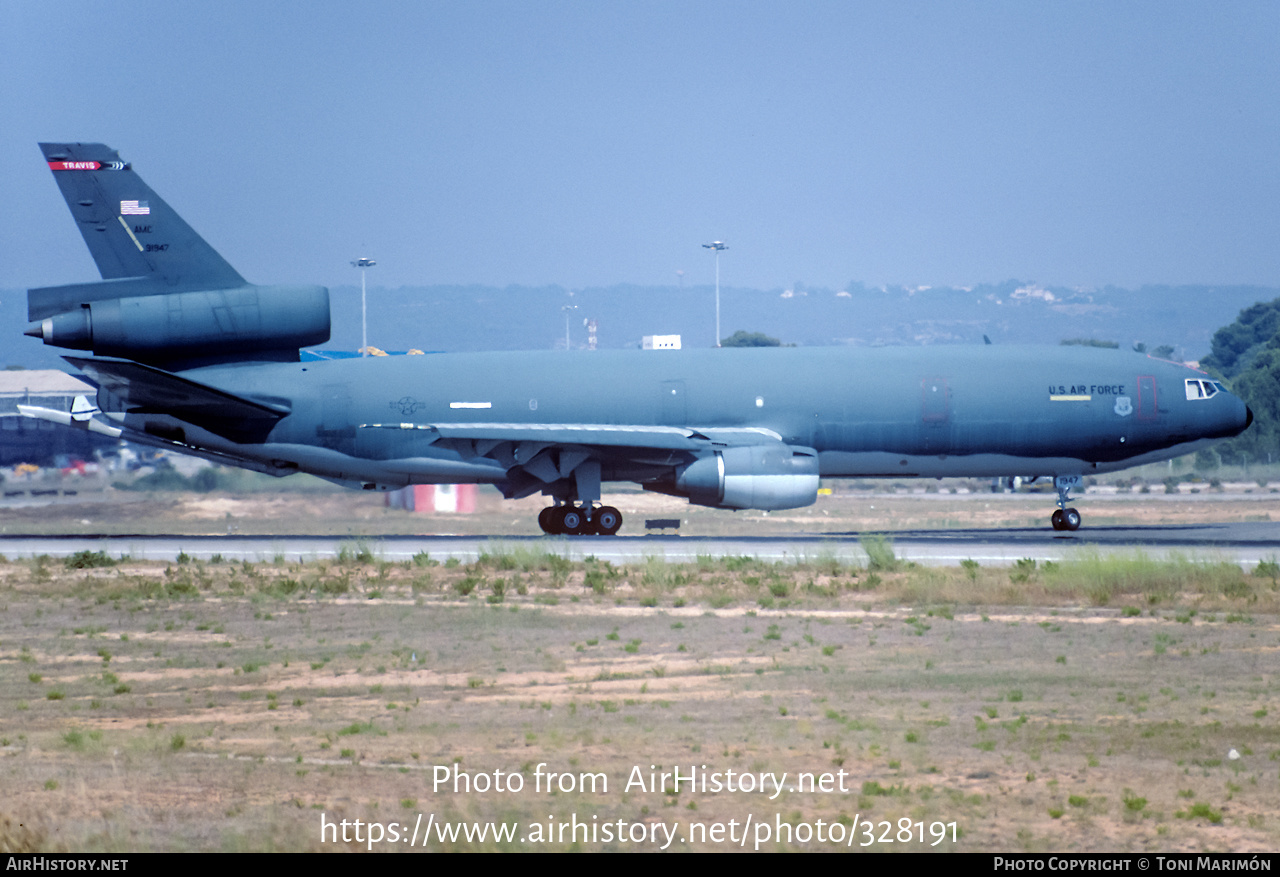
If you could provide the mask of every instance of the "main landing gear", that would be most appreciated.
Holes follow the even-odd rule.
[[[598,461],[588,459],[583,461],[573,469],[571,482],[567,484],[563,481],[544,490],[544,495],[553,495],[556,505],[542,509],[537,520],[543,532],[550,535],[595,535],[614,536],[622,525],[622,514],[614,507],[597,505],[600,499],[601,467]]]
[[[590,504],[576,505],[566,503],[545,508],[539,513],[538,522],[544,533],[551,535],[598,535],[611,536],[617,533],[622,523],[622,515],[616,508],[609,506],[594,507]]]
[[[1075,475],[1068,476],[1055,476],[1054,483],[1058,496],[1057,504],[1059,508],[1054,511],[1051,517],[1051,522],[1055,531],[1074,531],[1078,529],[1081,523],[1080,513],[1074,508],[1068,507],[1070,489],[1081,484],[1083,476]]]

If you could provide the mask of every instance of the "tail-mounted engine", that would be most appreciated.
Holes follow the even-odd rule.
[[[72,302],[59,311],[30,324],[25,334],[43,339],[46,344],[153,363],[250,353],[290,353],[295,360],[299,348],[327,342],[331,333],[328,291],[322,287],[263,287],[247,285],[238,288],[110,298]]]

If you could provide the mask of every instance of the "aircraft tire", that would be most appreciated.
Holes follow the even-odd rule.
[[[1063,514],[1063,520],[1064,528],[1069,531],[1077,531],[1081,523],[1081,514],[1074,508],[1067,508]]]
[[[559,522],[557,521],[559,507],[551,506],[543,509],[538,516],[538,524],[545,534],[552,535],[559,535],[560,531],[558,527]]]
[[[1063,510],[1057,509],[1051,514],[1051,521],[1054,531],[1060,531],[1066,529]]]
[[[599,535],[612,536],[616,534],[622,525],[622,515],[615,507],[604,506],[596,510],[594,518],[596,526],[596,531]]]
[[[573,506],[564,506],[559,519],[561,533],[572,536],[584,535],[591,532],[591,525],[587,520],[585,512],[580,508]]]

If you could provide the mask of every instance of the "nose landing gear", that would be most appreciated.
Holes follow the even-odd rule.
[[[1077,530],[1081,522],[1081,518],[1077,510],[1073,508],[1055,510],[1051,517],[1051,522],[1054,529],[1060,531],[1066,530],[1071,531]]]
[[[1083,477],[1079,475],[1061,476],[1055,476],[1054,484],[1058,494],[1058,509],[1054,511],[1051,517],[1051,523],[1055,531],[1074,531],[1078,529],[1081,523],[1080,513],[1074,508],[1068,507],[1070,489],[1081,484]]]

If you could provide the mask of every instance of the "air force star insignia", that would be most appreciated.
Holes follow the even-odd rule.
[[[420,402],[410,396],[406,396],[398,400],[390,403],[390,408],[397,409],[405,416],[411,416],[417,411],[426,407],[425,403]]]

